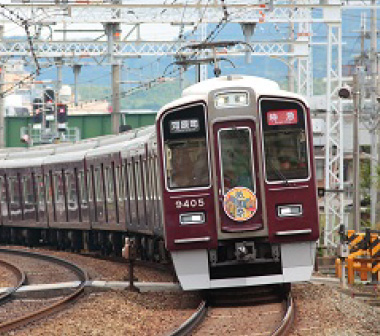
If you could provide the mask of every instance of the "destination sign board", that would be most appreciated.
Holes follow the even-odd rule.
[[[187,133],[198,132],[200,129],[200,124],[198,119],[184,119],[182,120],[174,120],[170,121],[170,133]]]
[[[269,126],[290,125],[297,124],[298,122],[297,110],[295,109],[289,109],[287,110],[282,110],[268,111],[267,114],[267,123]]]

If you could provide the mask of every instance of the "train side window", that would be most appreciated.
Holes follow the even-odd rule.
[[[55,202],[64,204],[65,202],[64,192],[63,185],[62,172],[58,172],[60,173],[53,173],[54,186],[55,196]]]
[[[143,179],[142,181],[145,193],[145,198],[149,200],[150,198],[150,189],[148,171],[149,173],[148,166],[148,159],[143,159],[141,160],[142,166],[142,173]]]
[[[14,204],[19,205],[20,201],[19,186],[19,182],[17,177],[9,177],[8,182],[9,180],[10,199],[10,203],[14,205]]]
[[[46,200],[47,204],[51,204],[52,202],[52,198],[53,192],[50,178],[50,174],[44,174],[44,184],[45,188]]]
[[[95,168],[94,172],[95,176],[95,185],[96,201],[103,201],[104,199],[103,189],[102,172],[100,168]]]
[[[135,171],[136,189],[136,198],[137,200],[141,200],[142,198],[142,191],[141,178],[140,165],[140,161],[138,158],[135,162]]]
[[[44,190],[43,176],[41,175],[36,175],[35,177],[36,189],[37,197],[37,201],[40,206],[43,206],[45,197]]]
[[[124,180],[122,172],[123,171],[125,170],[125,166],[124,165],[122,166],[116,166],[115,169],[115,177],[116,181],[117,193],[119,201],[125,200],[124,199],[125,195],[124,194]]]
[[[158,201],[157,200],[159,199],[158,192],[158,180],[159,176],[157,173],[157,168],[158,162],[157,157],[154,157],[152,163],[152,169],[154,192],[154,200]]]
[[[78,182],[80,190],[81,203],[87,203],[88,194],[87,193],[87,189],[85,181],[85,175],[83,170],[79,170],[81,171],[78,171]]]
[[[148,193],[148,198],[149,200],[153,200],[154,198],[154,189],[153,185],[154,181],[153,172],[153,158],[151,157],[149,157],[146,162],[147,171],[147,175]]]
[[[0,176],[0,202],[5,204],[6,202],[6,192],[5,188],[4,177],[2,176]]]
[[[34,197],[33,192],[32,181],[31,176],[24,176],[20,179],[22,180],[23,196],[24,204],[27,205],[33,205],[34,203]]]
[[[94,172],[93,168],[87,170],[87,182],[88,194],[88,198],[89,202],[92,202],[93,200],[94,191],[93,180],[92,175],[93,177]]]
[[[128,179],[129,193],[129,199],[131,200],[135,200],[135,183],[134,174],[132,170],[134,168],[132,164],[130,163],[128,163],[127,168]]]
[[[161,208],[159,200],[160,202],[161,200],[161,194],[159,188],[159,173],[158,175],[159,169],[159,165],[157,156],[155,156],[154,161],[154,182],[156,206],[156,213],[158,217],[159,225],[160,226],[162,226],[161,217]]]
[[[77,194],[75,177],[74,173],[71,171],[66,171],[65,176],[66,187],[66,191],[68,202],[72,203],[77,204]]]
[[[104,174],[106,190],[106,198],[108,202],[113,202],[114,200],[114,191],[113,176],[112,171],[110,167],[108,167],[104,169]]]

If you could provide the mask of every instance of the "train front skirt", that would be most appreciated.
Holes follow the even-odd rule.
[[[210,273],[210,267],[208,254],[207,250],[191,250],[171,252],[172,258],[179,281],[184,290],[194,290],[218,288],[264,285],[269,284],[298,282],[310,280],[313,270],[315,258],[316,246],[316,242],[313,241],[309,242],[305,242],[281,244],[281,269],[275,274],[264,275],[244,277],[237,277],[213,278]],[[263,266],[259,264],[247,264],[243,267],[259,268]]]

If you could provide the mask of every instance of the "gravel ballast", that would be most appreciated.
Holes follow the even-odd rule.
[[[70,309],[54,316],[46,320],[37,322],[35,325],[11,334],[15,336],[58,336],[100,335],[104,336],[145,335],[164,335],[173,330],[189,317],[197,306],[199,298],[195,295],[188,293],[144,293],[140,294],[123,291],[109,292],[92,293],[81,299]],[[296,315],[295,324],[290,336],[374,336],[380,334],[380,310],[340,292],[336,288],[326,285],[304,284],[293,285],[292,291],[296,305]],[[251,325],[258,317],[252,316],[246,321]],[[249,332],[240,336],[249,336]]]
[[[185,321],[196,309],[200,299],[196,293],[135,293],[123,290],[89,291],[73,305],[60,313],[13,332],[9,335],[20,336],[88,336],[123,336],[128,335],[135,336],[166,335]],[[296,314],[295,323],[290,336],[371,336],[380,335],[380,308],[371,306],[361,300],[342,293],[337,285],[327,284],[300,283],[292,286],[292,292],[296,306]],[[69,260],[85,268],[93,280],[122,280],[127,274],[127,266],[109,261],[100,260],[64,252],[45,251]],[[163,272],[138,266],[135,271],[139,281],[154,282],[169,282],[174,279],[170,274]],[[258,317],[252,314],[246,323],[252,325]],[[249,331],[253,328],[247,328],[247,333],[240,336],[250,336]]]

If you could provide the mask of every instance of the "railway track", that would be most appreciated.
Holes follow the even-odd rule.
[[[220,290],[206,294],[206,299],[202,301],[195,313],[177,329],[168,335],[170,336],[205,335],[216,335],[220,334],[239,335],[254,335],[283,336],[288,334],[293,323],[295,312],[294,303],[290,291],[285,289],[271,286],[267,286],[246,290],[233,290],[224,292]],[[254,326],[255,330],[250,330],[246,328]]]
[[[66,273],[66,278],[73,281],[73,274],[79,285],[73,290],[63,290],[53,296],[49,293],[43,292],[43,297],[39,294],[38,296],[26,294],[14,296],[16,289],[12,289],[13,299],[3,303],[0,307],[0,334],[7,333],[15,329],[59,311],[65,308],[83,293],[88,276],[86,272],[76,265],[65,260],[55,257],[38,253],[22,250],[4,249],[0,249],[0,258],[7,260],[6,263],[10,263],[7,259],[11,259],[13,264],[17,265],[17,268],[26,268],[27,284],[39,285],[45,282],[43,272],[47,272],[49,280],[54,276],[62,280],[62,275]],[[7,313],[2,315],[1,311]],[[6,315],[7,319],[3,320]]]
[[[0,269],[5,269],[12,274],[15,279],[14,284],[14,285],[7,288],[4,292],[0,293],[0,304],[6,301],[24,284],[26,280],[26,276],[24,272],[18,267],[17,266],[3,260],[0,260]]]

